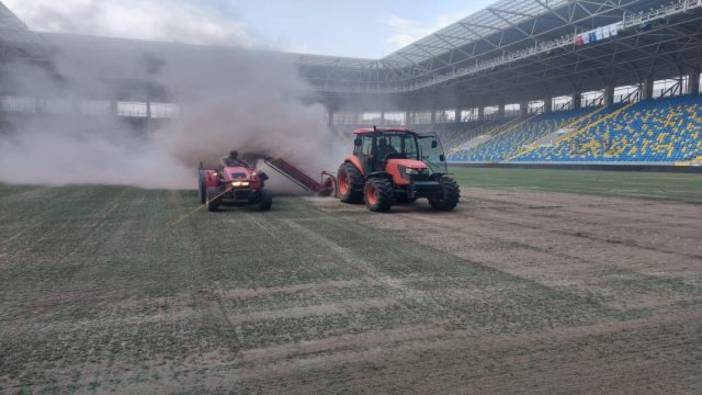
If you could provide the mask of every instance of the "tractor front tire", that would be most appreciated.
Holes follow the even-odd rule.
[[[206,204],[208,212],[218,212],[219,208],[222,203],[222,197],[220,196],[220,192],[218,188],[207,188],[206,197]]]
[[[270,190],[263,188],[260,192],[260,199],[258,203],[258,209],[261,211],[267,211],[271,210],[272,206],[273,200],[272,192]]]
[[[453,179],[446,177],[442,177],[440,181],[443,193],[442,196],[430,198],[429,202],[432,208],[439,211],[452,211],[458,204],[460,200],[460,189],[457,183]]]
[[[340,200],[345,203],[357,204],[362,202],[364,198],[364,178],[360,171],[356,166],[349,162],[345,162],[340,167],[337,174],[338,186],[339,191],[338,191]]]
[[[364,189],[364,200],[367,207],[370,211],[377,212],[389,212],[394,202],[394,193],[392,181],[385,179],[375,178],[377,179],[371,179],[366,182]]]

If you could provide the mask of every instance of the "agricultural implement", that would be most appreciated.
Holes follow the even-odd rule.
[[[208,211],[216,212],[222,204],[257,205],[260,210],[265,211],[270,210],[272,206],[272,193],[264,186],[268,177],[265,173],[252,168],[240,167],[206,168],[201,162],[199,171],[198,184],[199,197],[202,204],[207,206]],[[255,163],[261,160],[269,167],[294,183],[307,192],[316,194],[320,196],[331,196],[336,194],[337,188],[336,178],[330,173],[322,172],[319,181],[312,178],[293,165],[281,158],[253,157],[250,163]]]
[[[267,158],[264,163],[294,183],[307,192],[326,197],[331,196],[336,194],[337,186],[337,180],[333,175],[325,171],[322,172],[318,181],[309,176],[290,163],[280,158],[273,159]]]

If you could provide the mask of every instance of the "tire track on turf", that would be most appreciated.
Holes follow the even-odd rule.
[[[434,323],[438,327],[440,327],[452,318],[460,317],[462,313],[453,309],[437,300],[430,292],[424,291],[408,285],[402,279],[389,276],[384,273],[380,270],[371,262],[355,254],[351,249],[343,247],[334,241],[315,231],[303,226],[291,219],[285,219],[282,221],[297,232],[304,235],[313,243],[320,245],[338,256],[349,266],[353,267],[362,274],[362,277],[370,279],[374,283],[392,289],[404,297],[398,299],[399,303],[404,306],[406,312],[411,316],[413,307],[409,305],[407,301],[409,300],[422,306],[429,306],[442,317],[448,317]]]
[[[43,229],[46,225],[46,217],[44,214],[48,212],[53,212],[56,207],[60,207],[65,204],[65,200],[71,199],[81,195],[78,191],[72,190],[68,190],[63,197],[57,198],[56,196],[41,208],[42,211],[33,211],[30,216],[21,216],[21,230],[12,236],[0,242],[0,248],[4,248],[13,241],[18,239],[22,236],[29,233],[35,233],[35,229]],[[34,244],[44,241],[51,235],[59,232],[65,228],[69,223],[65,220],[62,225],[58,227],[51,233],[42,233],[41,237],[33,240]],[[17,216],[17,211],[13,210],[7,210],[12,212]],[[12,217],[10,216],[5,216],[3,221]],[[20,210],[20,215],[23,214]]]
[[[567,235],[573,237],[587,239],[612,245],[622,245],[648,251],[679,256],[698,260],[702,260],[702,255],[686,253],[664,248],[658,248],[641,244],[633,240],[624,240],[604,237],[589,233],[583,232],[573,232],[566,229],[560,229],[551,227],[531,225],[499,218],[492,217],[488,220],[503,224],[528,229],[540,231],[546,233],[558,235]]]
[[[606,219],[607,223],[634,220],[640,223],[645,223],[653,225],[669,225],[672,219],[688,221],[692,223],[682,223],[678,221],[679,225],[688,228],[692,231],[702,231],[702,227],[698,227],[697,215],[677,215],[672,207],[683,207],[693,211],[692,205],[688,203],[673,202],[667,203],[648,202],[637,199],[626,199],[616,198],[604,199],[598,196],[592,196],[602,204],[589,202],[585,203],[573,202],[574,198],[560,194],[554,194],[560,197],[548,199],[543,196],[535,197],[527,192],[518,194],[513,192],[502,198],[493,194],[486,196],[482,194],[471,199],[498,205],[509,206],[521,209],[525,212],[534,207],[543,207],[547,204],[554,205],[567,210],[568,214],[579,220],[589,216],[595,216]],[[673,206],[664,214],[656,214],[654,218],[641,217],[642,211],[651,211],[638,208],[642,206],[648,207]],[[614,207],[614,210],[603,211],[603,207]],[[569,203],[564,206],[564,202]],[[632,210],[632,206],[637,208]]]

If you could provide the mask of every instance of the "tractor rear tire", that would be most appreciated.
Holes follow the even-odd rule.
[[[272,208],[273,198],[272,193],[270,190],[263,188],[260,192],[260,199],[258,205],[258,209],[261,211],[268,211]]]
[[[457,183],[452,178],[446,177],[442,177],[440,181],[442,187],[443,193],[441,197],[430,198],[429,202],[432,208],[439,211],[452,211],[458,204],[460,200],[460,189]]]
[[[218,212],[219,208],[222,203],[222,197],[220,196],[220,192],[218,188],[207,188],[206,197],[206,204],[208,212]]]
[[[377,212],[389,212],[394,202],[394,193],[392,181],[386,179],[376,178],[367,181],[364,188],[364,200],[367,207],[370,211]]]
[[[339,197],[342,202],[347,203],[355,204],[363,202],[364,196],[364,178],[359,169],[351,163],[346,162],[340,166],[337,174],[339,194]]]
[[[198,173],[198,191],[200,202],[201,206],[202,205],[206,204],[207,200],[207,189],[205,177],[201,170]]]

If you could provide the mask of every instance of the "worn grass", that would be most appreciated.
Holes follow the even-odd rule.
[[[436,327],[446,331],[463,330],[475,336],[491,335],[509,336],[639,318],[646,313],[613,309],[594,298],[543,285],[417,243],[399,234],[361,225],[345,214],[323,211],[300,198],[277,198],[273,212],[261,213],[243,207],[216,214],[198,211],[195,192],[151,191],[123,187],[83,186],[57,188],[0,186],[0,392],[43,392],[139,391],[143,386],[169,384],[172,391],[199,392],[202,388],[233,390],[216,386],[217,378],[241,383],[243,389],[255,379],[238,373],[259,366],[240,357],[244,353],[340,337],[419,327]],[[457,174],[464,185],[479,187],[525,187],[574,192],[610,193],[593,187],[577,189],[567,174],[535,172],[526,177],[500,171],[458,169]],[[699,186],[687,186],[684,199],[698,199]],[[482,297],[472,299],[454,293],[462,288]],[[683,287],[669,292],[698,292]],[[578,177],[596,177],[577,171]]]

